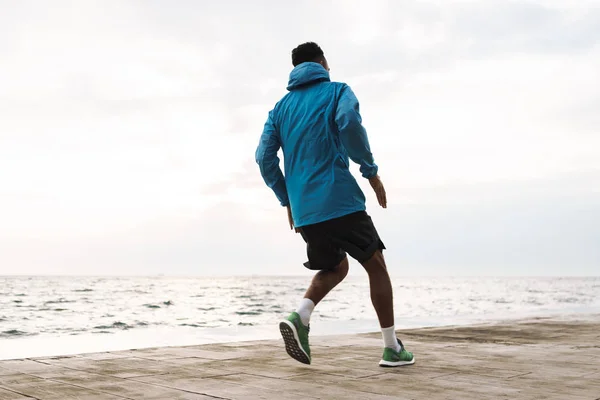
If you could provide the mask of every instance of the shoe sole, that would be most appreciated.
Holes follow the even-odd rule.
[[[298,334],[295,326],[289,321],[285,320],[285,321],[280,322],[279,326],[281,334],[285,344],[285,349],[289,356],[298,361],[305,364],[310,364],[310,358],[301,346]]]
[[[414,355],[411,361],[402,361],[394,362],[382,360],[379,362],[379,366],[384,367],[397,367],[402,366],[411,365],[415,363],[415,358]]]

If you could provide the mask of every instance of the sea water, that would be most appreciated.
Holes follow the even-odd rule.
[[[309,277],[259,276],[194,278],[156,277],[0,277],[0,359],[46,356],[158,346],[189,345],[216,342],[278,338],[277,322],[294,310],[310,282]],[[600,278],[537,277],[491,278],[403,278],[394,278],[394,301],[397,328],[444,325],[566,313],[597,313],[600,309]],[[377,331],[379,327],[370,300],[367,276],[351,276],[338,286],[316,309],[311,320],[311,334],[320,335]]]

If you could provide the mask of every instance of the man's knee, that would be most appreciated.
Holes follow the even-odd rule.
[[[377,250],[368,260],[362,263],[363,267],[367,270],[367,272],[374,270],[382,269],[386,270],[385,258],[384,260],[383,254],[381,250]]]
[[[347,257],[345,257],[338,265],[336,268],[336,271],[339,277],[340,281],[344,279],[347,275],[349,270],[349,262]]]

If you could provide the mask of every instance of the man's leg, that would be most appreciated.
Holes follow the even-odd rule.
[[[394,321],[393,292],[390,279],[382,252],[377,250],[372,257],[362,264],[369,276],[371,300],[377,314],[382,332],[385,347],[383,356],[380,365],[390,367],[413,364],[414,360],[413,354],[405,350],[400,340],[396,337]]]
[[[349,264],[348,259],[346,256],[336,267],[330,270],[320,270],[314,277],[309,288],[307,290],[304,296],[304,300],[310,300],[314,308],[322,299],[346,277],[349,269]],[[303,319],[303,323],[308,326],[308,321]]]
[[[310,317],[315,306],[335,287],[345,278],[348,272],[348,260],[346,254],[338,247],[332,244],[329,237],[330,230],[328,226],[331,222],[326,222],[302,227],[299,232],[307,245],[308,262],[304,263],[305,267],[312,270],[318,270],[297,309],[289,315],[287,319],[280,322],[280,329],[285,345],[287,353],[293,358],[300,362],[307,364],[311,364],[311,356],[308,336]]]
[[[310,286],[296,311],[291,314],[288,318],[280,323],[280,329],[286,348],[287,353],[296,360],[309,365],[311,361],[310,349],[308,337],[309,329],[310,316],[315,306],[335,287],[345,278],[348,272],[348,260],[345,256],[342,261],[335,267],[329,270],[321,270],[315,275]]]
[[[307,290],[296,311],[300,316],[302,322],[305,326],[309,326],[310,321],[310,317],[316,305],[334,288],[345,278],[348,272],[349,268],[348,258],[346,256],[336,267],[330,270],[320,270],[314,277],[309,288]]]
[[[369,277],[371,300],[377,314],[381,328],[386,328],[394,325],[393,292],[390,279],[382,252],[378,249],[371,258],[362,264],[366,271]]]

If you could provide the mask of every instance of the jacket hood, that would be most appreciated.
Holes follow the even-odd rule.
[[[306,85],[324,81],[330,81],[329,73],[321,64],[313,62],[306,62],[301,64],[300,64],[293,69],[290,74],[287,89],[290,91],[302,87]]]

